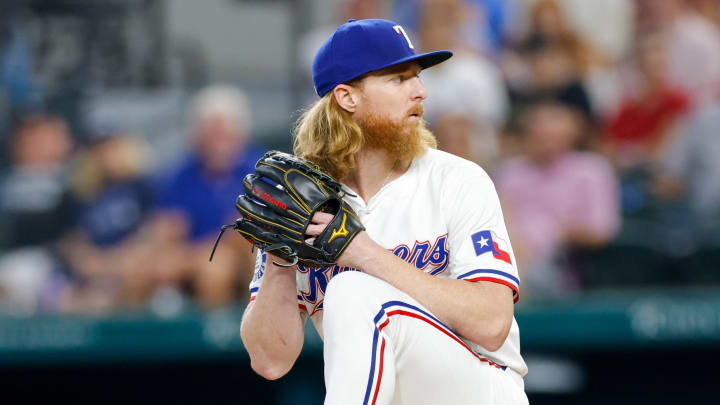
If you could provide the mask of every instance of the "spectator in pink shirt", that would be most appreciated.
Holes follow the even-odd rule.
[[[590,249],[602,246],[614,237],[620,226],[619,194],[617,177],[609,163],[601,156],[595,153],[575,151],[575,146],[583,131],[583,121],[578,110],[551,101],[544,101],[530,107],[521,120],[523,134],[521,155],[507,161],[499,167],[495,177],[496,186],[504,207],[508,227],[525,285],[539,295],[558,295],[578,289],[581,285],[580,275],[572,272],[572,267],[562,262],[567,252],[574,248]]]

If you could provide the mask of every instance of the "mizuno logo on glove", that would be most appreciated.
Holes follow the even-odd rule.
[[[334,229],[328,241],[328,242],[332,242],[336,237],[342,237],[347,236],[349,232],[346,228],[346,226],[347,214],[343,214],[343,219],[339,229]]]

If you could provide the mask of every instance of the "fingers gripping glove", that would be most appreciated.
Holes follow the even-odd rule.
[[[289,262],[289,266],[299,263],[306,266],[318,267],[334,264],[354,237],[361,231],[365,229],[353,210],[342,198],[343,192],[340,184],[313,163],[290,154],[276,151],[272,151],[265,154],[256,164],[255,169],[256,173],[247,175],[243,182],[244,193],[237,198],[236,207],[242,216],[232,225],[224,226],[218,238],[219,239],[225,229],[233,228],[254,245]],[[318,210],[334,216],[322,233],[316,237],[312,244],[304,242],[309,237],[306,232],[313,216]]]

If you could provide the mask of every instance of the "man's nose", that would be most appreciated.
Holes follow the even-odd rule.
[[[427,98],[427,94],[426,90],[419,77],[415,77],[411,80],[413,80],[412,99],[414,100],[418,99],[423,100]]]

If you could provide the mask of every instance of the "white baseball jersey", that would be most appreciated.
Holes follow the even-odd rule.
[[[513,290],[515,302],[519,299],[519,284],[518,271],[494,185],[484,170],[474,163],[441,151],[431,149],[421,157],[414,159],[406,173],[386,185],[366,203],[359,197],[346,195],[345,199],[357,213],[371,238],[420,270],[438,277],[453,278],[470,282],[488,281],[505,285]],[[340,272],[348,269],[337,266],[321,268],[306,268],[298,266],[297,278],[298,306],[312,316],[322,310],[324,294],[329,280]],[[514,318],[510,332],[505,342],[499,350],[492,352],[470,341],[463,341],[471,350],[497,367],[510,368],[523,377],[528,371],[521,356],[518,326]],[[260,254],[257,259],[254,276],[250,285],[251,301],[262,284],[266,255]]]

